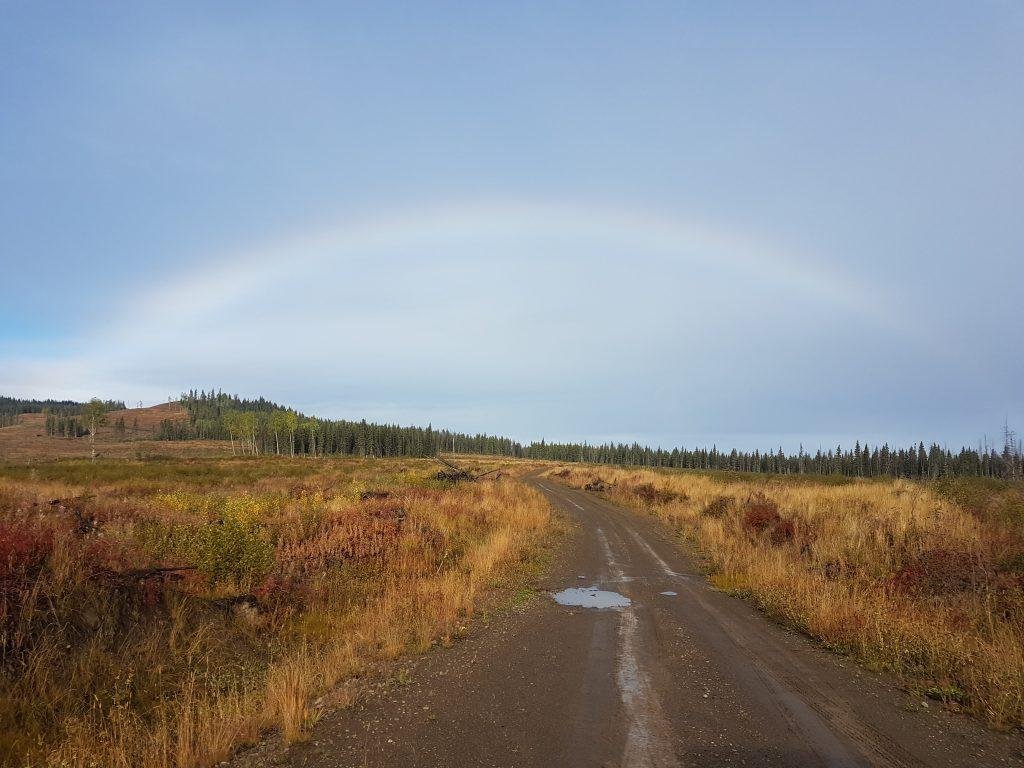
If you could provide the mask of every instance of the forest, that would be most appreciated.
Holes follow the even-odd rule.
[[[444,430],[308,417],[263,398],[245,400],[235,395],[192,390],[180,398],[190,417],[188,422],[165,421],[158,435],[163,439],[215,438],[231,440],[234,449],[243,454],[286,453],[290,455],[430,456],[442,451],[615,465],[788,474],[810,474],[871,477],[931,478],[949,476],[1016,477],[1022,476],[1021,446],[1014,433],[1006,426],[1001,448],[982,446],[952,451],[936,444],[926,448],[923,442],[908,448],[873,447],[857,442],[853,448],[786,454],[781,448],[776,452],[676,448],[669,450],[638,445],[534,442],[525,447],[510,438],[481,434],[471,435]]]
[[[655,449],[637,444],[609,444],[594,446],[584,444],[534,443],[524,449],[524,456],[535,459],[617,465],[762,473],[835,475],[851,477],[885,477],[922,479],[952,476],[1003,477],[1022,477],[1022,448],[1014,433],[1006,427],[1002,447],[962,448],[955,452],[936,444],[926,448],[923,442],[910,448],[871,447],[858,441],[852,449],[818,450],[812,455],[801,450],[796,454],[787,454],[780,448],[775,452],[720,451],[716,448],[676,449]]]
[[[484,434],[471,435],[428,427],[411,427],[309,417],[265,399],[244,399],[234,395],[193,390],[181,396],[181,403],[189,415],[188,421],[164,420],[156,437],[163,440],[214,439],[230,440],[233,452],[248,455],[274,454],[301,455],[350,455],[374,457],[428,457],[443,451],[515,457],[523,457],[523,447],[512,439]]]
[[[249,399],[218,391],[190,390],[179,399],[189,418],[163,420],[154,436],[161,440],[226,440],[236,455],[274,455],[305,456],[348,455],[371,457],[427,457],[446,452],[597,464],[776,474],[800,474],[921,479],[956,476],[1014,478],[1024,477],[1024,450],[1014,431],[1004,424],[1002,437],[995,446],[986,440],[976,447],[949,448],[938,444],[894,447],[856,442],[853,447],[786,453],[782,448],[766,451],[723,450],[718,448],[653,448],[636,443],[600,444],[535,441],[526,446],[508,437],[485,434],[470,434],[444,429],[311,417],[262,397]],[[9,426],[23,413],[46,413],[46,433],[53,436],[80,437],[87,432],[77,417],[85,403],[54,400],[23,400],[0,396],[0,426]],[[108,410],[124,409],[123,401],[104,401]],[[125,434],[124,419],[113,422],[116,433]]]
[[[38,399],[23,399],[0,395],[0,427],[12,426],[21,414],[44,413],[53,418],[53,432],[49,431],[50,418],[47,419],[48,434],[58,434],[70,436],[80,436],[84,431],[73,417],[80,415],[86,403],[70,400]],[[125,410],[124,401],[108,400],[103,403],[107,410]]]

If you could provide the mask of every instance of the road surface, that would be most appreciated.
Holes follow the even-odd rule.
[[[536,477],[530,481],[579,525],[545,585],[551,593],[587,587],[614,593],[630,603],[603,609],[560,605],[547,594],[524,609],[474,629],[465,641],[419,658],[408,671],[353,706],[324,716],[309,741],[291,749],[281,762],[295,766],[495,766],[665,768],[680,766],[1021,766],[1024,744],[1020,734],[999,734],[897,689],[892,683],[820,649],[806,639],[770,623],[745,603],[709,588],[692,562],[656,521],[615,506],[600,497]]]

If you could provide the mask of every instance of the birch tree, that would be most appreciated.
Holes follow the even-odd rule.
[[[285,429],[289,436],[289,442],[290,456],[294,457],[295,453],[295,436],[299,426],[299,418],[295,411],[289,410],[285,412]]]
[[[96,457],[95,440],[96,432],[98,427],[106,423],[106,406],[103,401],[98,398],[93,398],[82,408],[82,417],[90,434],[91,461],[95,461]]]

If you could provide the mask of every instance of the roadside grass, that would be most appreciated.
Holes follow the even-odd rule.
[[[1024,493],[1019,483],[966,479],[916,483],[902,480],[834,481],[814,478],[569,466],[546,473],[572,486],[598,488],[613,501],[655,515],[696,543],[710,565],[710,581],[718,588],[745,596],[774,617],[820,640],[827,648],[853,656],[870,667],[897,673],[922,694],[970,712],[1001,728],[1024,725]]]
[[[0,766],[189,768],[216,764],[269,729],[278,729],[286,743],[303,738],[318,716],[310,700],[375,662],[449,642],[463,633],[481,592],[497,581],[518,584],[516,573],[532,574],[549,533],[550,513],[542,495],[511,478],[452,485],[435,479],[436,465],[426,460],[232,458],[196,460],[64,462],[0,467]]]

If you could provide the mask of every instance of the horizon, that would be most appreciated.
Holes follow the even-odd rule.
[[[0,308],[0,392],[15,396],[159,402],[202,381],[322,417],[427,426],[531,440],[797,451],[860,444],[973,446],[1024,420],[1024,358],[1018,350],[1024,235],[1017,208],[1024,195],[1024,9],[998,2],[977,4],[691,7],[654,3],[622,10],[571,4],[468,9],[444,3],[374,7],[254,5],[246,16],[189,3],[174,7],[10,5],[0,11],[0,151],[9,159],[0,189],[5,299]]]
[[[634,446],[670,454],[673,450],[716,453],[723,455],[730,453],[770,455],[783,451],[787,457],[826,455],[838,455],[845,451],[871,449],[875,451],[886,449],[895,451],[937,447],[954,455],[963,450],[975,452],[979,455],[999,454],[1007,445],[1019,455],[1023,441],[1009,422],[1004,422],[1002,434],[982,435],[975,444],[951,445],[947,443],[920,439],[901,443],[886,441],[875,443],[855,438],[847,442],[841,441],[813,446],[799,443],[794,450],[781,443],[776,446],[756,446],[720,445],[716,443],[680,443],[667,445],[642,443],[628,437],[612,437],[596,440],[586,438],[564,439],[542,437],[525,438],[483,430],[462,431],[443,425],[374,421],[343,416],[331,417],[296,409],[289,405],[264,398],[270,404],[282,409],[295,411],[301,416],[322,421],[345,421],[403,428],[428,429],[470,436],[483,436],[509,440],[517,446],[528,448],[532,445],[579,445],[592,448]],[[189,394],[224,395],[245,400],[259,399],[261,395],[246,395],[210,390],[194,389],[149,405],[139,401],[133,404],[116,398],[98,398],[109,404],[124,404],[124,410],[143,409],[175,404],[182,405],[184,396]],[[55,398],[28,396],[20,399],[44,402]],[[10,396],[0,393],[0,398]]]

